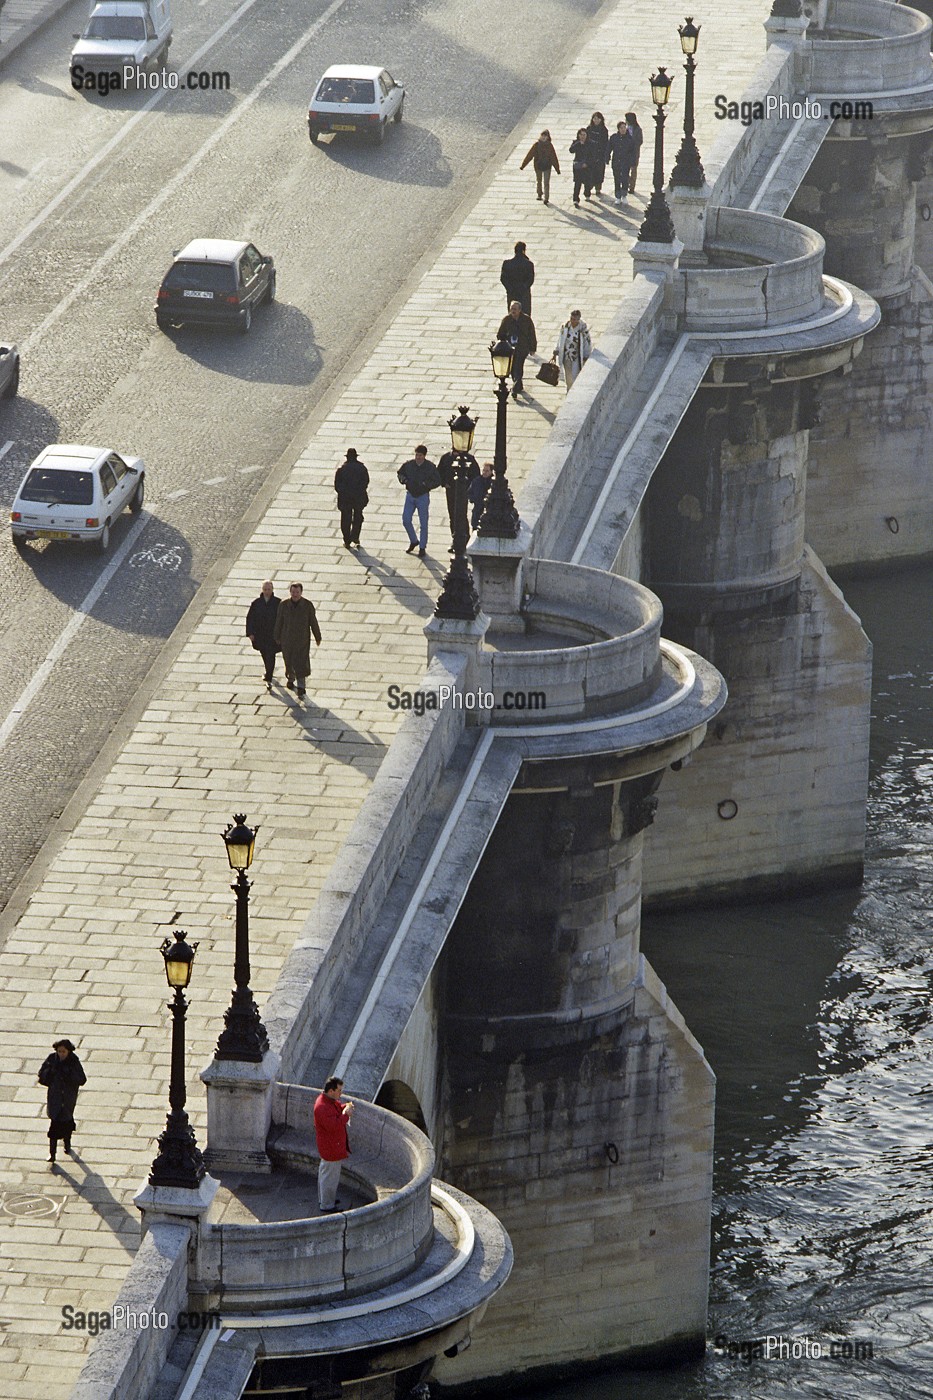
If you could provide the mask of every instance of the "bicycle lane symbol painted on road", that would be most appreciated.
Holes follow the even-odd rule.
[[[182,565],[182,558],[178,547],[160,542],[147,549],[139,551],[130,557],[129,563],[132,567],[139,568],[150,564],[156,566],[160,569],[166,568],[172,572],[177,572]]]

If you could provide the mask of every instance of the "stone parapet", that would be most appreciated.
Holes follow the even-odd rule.
[[[916,10],[884,0],[829,0],[823,30],[809,30],[807,39],[801,47],[800,69],[805,88],[811,95],[850,95],[864,97],[876,93],[896,93],[930,85],[933,80],[931,65],[931,20]]]

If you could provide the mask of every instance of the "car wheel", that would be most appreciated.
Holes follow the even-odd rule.
[[[137,486],[129,503],[129,510],[133,513],[138,513],[142,508],[145,497],[145,480],[142,476]]]
[[[309,137],[312,144],[318,145],[319,141],[319,132],[313,128],[309,126]]]
[[[274,302],[276,295],[276,275],[274,271],[269,278],[266,299],[268,305]]]
[[[251,328],[251,308],[247,306],[241,316],[238,325],[239,333],[244,335],[248,334]]]
[[[404,99],[403,99],[394,115],[393,119],[395,123],[400,123],[403,117],[404,103]]]
[[[110,525],[108,520],[104,526],[101,534],[97,542],[97,548],[100,553],[106,553],[109,547],[110,539]]]
[[[15,397],[18,391],[20,376],[20,365],[18,359],[9,383],[4,391],[4,397],[9,398]]]
[[[385,136],[386,124],[386,120],[380,120],[374,136],[374,140],[375,144],[380,145],[384,142]]]

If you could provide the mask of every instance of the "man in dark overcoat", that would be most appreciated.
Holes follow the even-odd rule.
[[[340,516],[344,547],[349,550],[353,544],[360,545],[360,535],[364,517],[363,512],[369,500],[367,490],[370,478],[365,464],[359,460],[356,450],[352,447],[346,449],[344,462],[335,472],[334,484]]]
[[[514,256],[502,262],[500,280],[506,291],[507,305],[516,300],[520,303],[521,309],[526,315],[531,315],[531,290],[535,274],[534,264],[526,253],[526,244],[520,240],[514,246]]]
[[[512,397],[516,398],[523,388],[523,370],[526,357],[537,350],[536,330],[531,316],[523,312],[520,303],[513,299],[508,314],[501,322],[497,333],[500,340],[504,340],[513,346],[512,368],[511,372],[513,383],[511,391]]]
[[[50,1122],[48,1133],[50,1146],[49,1161],[55,1163],[57,1142],[63,1139],[65,1152],[71,1153],[72,1134],[76,1129],[74,1114],[79,1090],[87,1081],[86,1074],[75,1051],[73,1043],[66,1038],[53,1042],[53,1052],[45,1059],[38,1072],[38,1082],[47,1088],[47,1111]]]
[[[267,687],[271,687],[274,671],[276,654],[279,649],[275,641],[274,628],[280,601],[274,594],[274,587],[272,582],[268,580],[261,585],[261,593],[250,605],[246,619],[245,632],[254,649],[260,653],[263,659],[265,671],[265,680]]]
[[[276,619],[274,636],[282,651],[286,670],[286,683],[289,689],[296,690],[299,699],[304,698],[306,693],[305,681],[310,671],[310,640],[312,633],[318,647],[322,639],[313,604],[303,597],[303,584],[292,583],[289,590],[289,599],[281,602]]]

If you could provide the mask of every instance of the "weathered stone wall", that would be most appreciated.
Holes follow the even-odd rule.
[[[496,1212],[513,1239],[516,1263],[509,1288],[492,1303],[470,1351],[437,1373],[450,1387],[521,1372],[549,1374],[622,1353],[672,1358],[701,1352],[705,1338],[714,1079],[700,1049],[639,952],[641,825],[650,818],[655,777],[593,790],[512,796],[497,828],[445,949],[443,1043],[447,1112],[440,1154],[446,1174]]]
[[[746,894],[859,877],[862,867],[870,689],[870,645],[817,559],[805,556],[803,541],[808,429],[819,407],[812,381],[702,390],[690,408],[653,478],[645,511],[646,580],[665,605],[665,635],[705,655],[727,679],[730,701],[691,764],[666,780],[659,795],[659,816],[645,840],[644,898],[663,903]]]
[[[930,488],[933,435],[931,328],[933,324],[933,288],[914,265],[917,193],[913,182],[923,169],[930,133],[885,140],[884,121],[860,124],[872,133],[859,139],[829,139],[821,148],[788,213],[817,229],[826,240],[825,271],[855,283],[877,298],[883,309],[883,324],[869,337],[850,374],[824,381],[822,423],[811,433],[806,537],[828,568],[845,569],[892,564],[933,553],[933,493]],[[921,217],[920,257],[928,257],[933,239]],[[844,128],[850,136],[857,130],[854,123]]]

